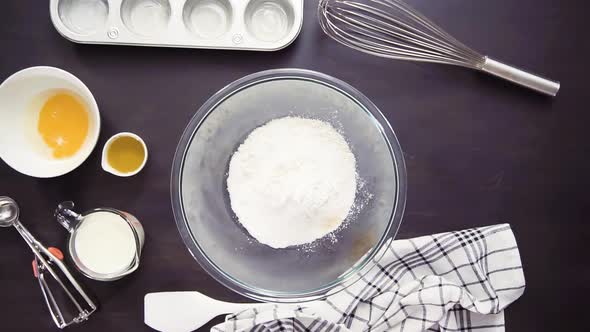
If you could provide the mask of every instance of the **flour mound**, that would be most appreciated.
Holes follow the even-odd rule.
[[[356,160],[343,136],[334,129],[329,123],[318,120],[293,117],[286,117],[273,120],[252,131],[231,158],[227,183],[232,209],[240,222],[252,236],[262,243],[275,248],[281,248],[309,243],[324,236],[338,228],[346,218],[354,203],[357,185]]]

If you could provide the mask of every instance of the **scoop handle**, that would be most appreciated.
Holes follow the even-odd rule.
[[[549,96],[554,97],[556,96],[560,88],[560,83],[555,81],[550,80],[531,73],[501,62],[486,56],[484,63],[480,69],[485,72],[504,79],[514,83],[528,88]]]

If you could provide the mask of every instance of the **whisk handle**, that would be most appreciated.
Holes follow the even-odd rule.
[[[498,61],[488,57],[485,57],[485,61],[481,69],[481,70],[485,72],[539,92],[554,97],[558,93],[560,86],[559,82],[552,81],[525,71]]]

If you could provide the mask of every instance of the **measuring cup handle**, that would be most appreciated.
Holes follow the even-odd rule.
[[[55,211],[54,215],[59,223],[69,232],[72,233],[76,225],[82,218],[82,216],[72,210],[74,207],[74,201],[66,201],[61,203],[60,203]]]

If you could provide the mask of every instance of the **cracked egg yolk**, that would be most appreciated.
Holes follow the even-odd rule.
[[[60,92],[51,96],[43,105],[40,111],[38,122],[38,131],[46,145],[52,150],[52,154],[54,158],[64,158],[72,156],[81,148],[87,136],[89,129],[89,117],[87,109],[80,99],[68,93]]]

